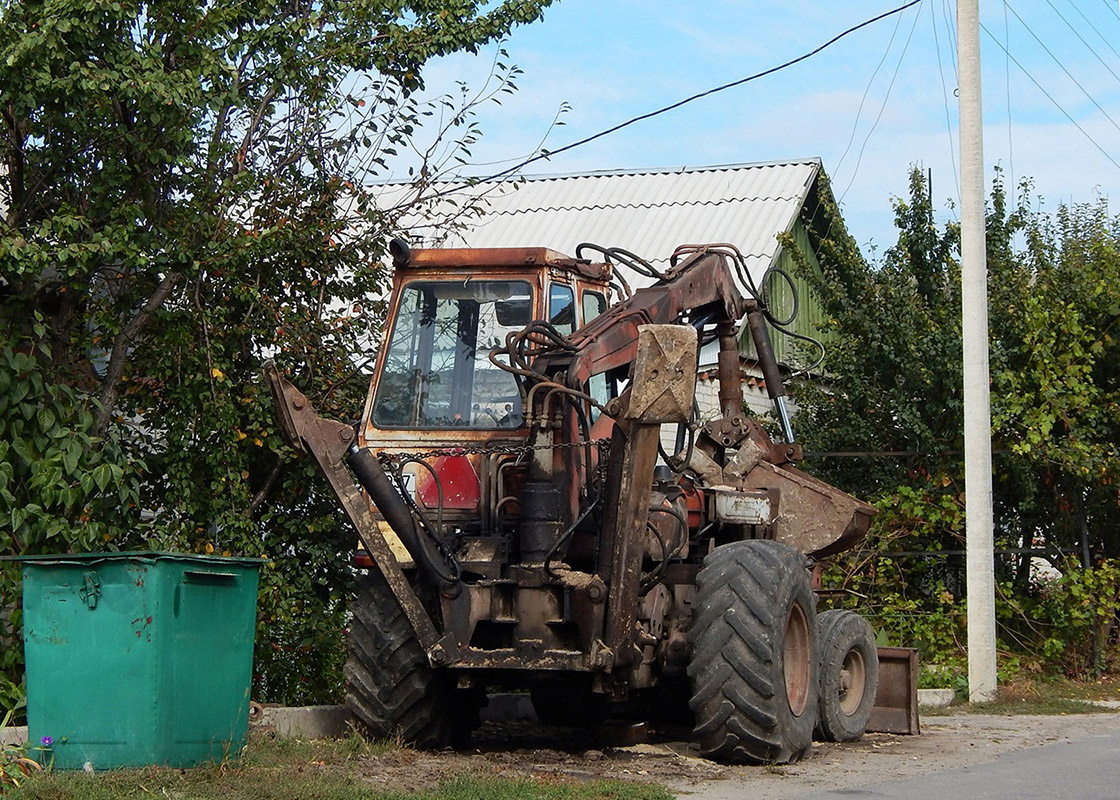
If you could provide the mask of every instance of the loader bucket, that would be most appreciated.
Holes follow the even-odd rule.
[[[921,734],[917,697],[918,652],[915,648],[893,647],[878,647],[879,673],[878,689],[874,706],[866,731],[914,735]]]
[[[816,558],[826,557],[850,548],[859,542],[865,535],[875,511],[873,507],[822,481],[789,466],[777,466],[761,460],[744,478],[743,489],[778,489],[780,498],[774,528],[774,538],[790,545],[801,552]]]

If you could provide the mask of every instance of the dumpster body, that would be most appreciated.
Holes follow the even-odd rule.
[[[259,559],[238,559],[150,552],[22,557],[29,741],[33,748],[49,737],[54,768],[66,769],[130,767],[148,765],[187,767],[237,757],[244,746],[247,734]]]

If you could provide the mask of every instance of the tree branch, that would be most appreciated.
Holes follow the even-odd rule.
[[[96,435],[103,435],[107,429],[120,392],[120,379],[123,374],[130,345],[142,331],[151,317],[164,303],[183,277],[180,273],[170,272],[165,275],[144,305],[115,337],[100,397],[101,406],[98,412],[95,430]]]
[[[277,458],[275,463],[261,488],[253,495],[249,508],[249,513],[251,517],[264,501],[274,485],[280,473],[282,465],[282,460]]]
[[[246,168],[246,163],[253,138],[261,124],[269,107],[278,94],[278,85],[274,85],[264,96],[246,129],[241,146],[236,155],[236,172],[243,172]]]

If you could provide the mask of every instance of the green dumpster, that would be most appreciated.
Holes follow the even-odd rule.
[[[260,559],[227,558],[151,552],[21,557],[23,576],[24,637],[26,661],[28,737],[31,748],[49,740],[55,769],[99,769],[153,765],[188,767],[238,757],[246,741]]]

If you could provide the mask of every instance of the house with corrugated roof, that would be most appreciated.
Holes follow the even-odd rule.
[[[473,210],[452,226],[430,222],[441,215],[407,214],[402,221],[402,233],[416,247],[545,247],[573,256],[581,242],[625,249],[664,269],[672,252],[679,244],[733,243],[741,252],[754,284],[770,288],[769,304],[782,317],[792,305],[790,286],[783,280],[766,280],[775,268],[792,275],[800,312],[790,328],[798,334],[819,338],[823,333],[821,311],[778,237],[789,234],[813,269],[818,265],[809,230],[825,231],[831,222],[820,201],[820,191],[829,192],[819,158],[803,160],[678,169],[596,172],[523,178],[501,182],[481,182],[441,191],[445,200]],[[757,412],[767,412],[772,407],[750,356],[748,339],[744,346],[745,400]],[[718,408],[713,355],[701,355],[697,397],[701,408]],[[789,336],[773,336],[778,358],[788,363],[797,360]],[[395,189],[388,185],[384,202],[392,202]],[[630,282],[641,286],[645,281],[638,276]]]

